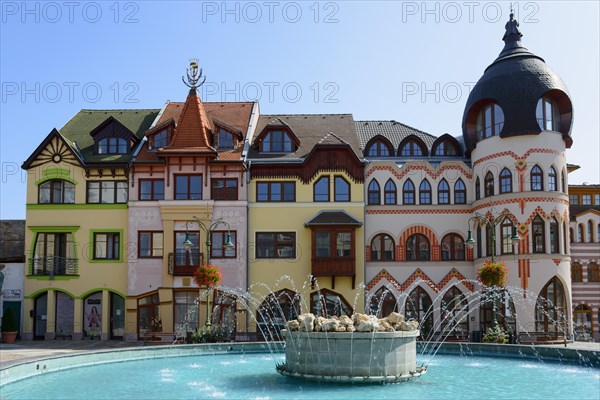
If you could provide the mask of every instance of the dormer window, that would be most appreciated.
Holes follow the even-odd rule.
[[[151,140],[152,142],[152,147],[156,148],[165,147],[166,147],[168,143],[170,138],[168,133],[169,133],[167,129],[164,130],[159,132],[154,135],[153,136]]]
[[[500,106],[494,103],[491,103],[483,107],[482,107],[478,115],[476,123],[476,129],[477,135],[480,140],[486,138],[499,135],[503,128],[504,124],[504,115]]]
[[[127,140],[120,138],[102,138],[98,142],[97,154],[129,154],[129,146]]]
[[[379,140],[377,140],[370,145],[367,151],[367,155],[370,157],[386,157],[390,156],[390,151],[388,147],[383,141]]]
[[[233,149],[235,146],[235,142],[234,135],[226,130],[221,128],[220,130],[219,128],[217,148],[222,149]]]
[[[266,153],[288,153],[292,152],[292,141],[290,137],[286,132],[279,130],[274,130],[267,133],[264,138],[261,142],[261,152]]]
[[[420,157],[426,155],[426,150],[423,145],[416,140],[411,138],[405,141],[405,143],[401,145],[400,152],[400,156],[406,157],[407,156],[413,156]]]
[[[536,117],[539,125],[542,130],[547,130],[560,131],[560,117],[558,111],[558,107],[554,101],[546,97],[539,98],[536,108]]]
[[[455,146],[448,141],[443,141],[438,144],[434,154],[436,156],[453,156],[457,155]]]

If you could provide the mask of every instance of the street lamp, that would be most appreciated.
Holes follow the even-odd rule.
[[[468,220],[468,235],[467,239],[464,243],[469,249],[473,248],[476,242],[473,238],[472,234],[471,225],[472,222],[477,222],[479,226],[483,225],[487,226],[490,236],[488,239],[492,245],[491,258],[493,262],[496,248],[496,242],[495,229],[496,225],[505,219],[509,214],[509,212],[505,211],[497,217],[492,219],[490,219],[476,212],[476,214]],[[521,239],[518,234],[516,225],[512,225],[512,233],[510,240],[515,249]]]
[[[230,250],[235,248],[235,245],[232,243],[229,223],[220,218],[207,227],[198,217],[192,215],[192,220],[186,221],[186,236],[183,245],[186,251],[190,251],[193,245],[189,236],[189,224],[195,222],[203,232],[206,238],[206,264],[209,264],[211,247],[210,232],[221,226],[226,226],[227,228],[226,240],[223,246],[224,250]],[[210,327],[211,326],[209,308],[209,295],[210,287],[207,286],[206,315],[206,321],[205,326]]]

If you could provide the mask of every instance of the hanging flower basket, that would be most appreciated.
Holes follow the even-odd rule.
[[[477,273],[479,281],[484,285],[490,287],[503,287],[507,284],[507,279],[508,269],[503,261],[496,261],[486,260]]]
[[[204,264],[196,268],[193,275],[194,282],[200,287],[204,287],[211,288],[217,286],[220,282],[222,278],[222,274],[218,266],[210,264]]]

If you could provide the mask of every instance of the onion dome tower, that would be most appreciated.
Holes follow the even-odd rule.
[[[515,302],[521,297],[532,299],[546,298],[560,308],[565,320],[557,324],[548,320],[550,313],[540,313],[536,307],[536,301],[530,301],[517,312],[519,324],[533,330],[545,331],[550,326],[566,328],[571,306],[570,261],[569,257],[567,175],[565,151],[573,143],[570,135],[573,118],[572,104],[566,85],[544,60],[524,47],[521,41],[523,35],[512,11],[503,38],[505,45],[497,58],[488,66],[470,94],[465,107],[462,123],[464,141],[472,162],[472,203],[473,215],[482,215],[494,221],[495,235],[486,230],[486,226],[476,228],[478,246],[474,251],[474,269],[479,268],[485,259],[495,256],[505,262],[509,272],[509,286],[520,288],[518,296],[511,294]],[[521,239],[514,248],[510,239],[513,226],[517,227]]]

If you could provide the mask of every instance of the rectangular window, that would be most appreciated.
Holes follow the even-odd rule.
[[[594,205],[599,206],[600,206],[600,194],[594,194]]]
[[[193,332],[199,328],[199,309],[197,301],[199,294],[197,290],[193,291],[178,291],[174,292],[174,332]]]
[[[235,178],[216,178],[211,180],[211,199],[216,200],[238,200],[238,180]]]
[[[41,233],[37,234],[32,265],[32,275],[75,275],[77,272],[77,261],[72,233]]]
[[[87,186],[87,203],[94,204],[113,204],[118,203],[122,204],[127,203],[127,197],[128,185],[127,181],[88,181]]]
[[[351,232],[338,232],[337,234],[336,253],[337,257],[351,257],[351,236],[352,236]]]
[[[295,182],[257,182],[257,202],[295,202]]]
[[[175,200],[202,200],[202,175],[175,175]]]
[[[199,232],[175,232],[175,267],[194,267],[198,266],[202,263],[199,245]],[[184,242],[187,238],[192,244],[189,249],[184,246]]]
[[[581,204],[584,205],[591,205],[591,194],[582,194],[581,197]]]
[[[226,249],[224,245],[226,244],[227,238],[227,231],[211,231],[211,258],[236,258],[237,238],[236,231],[230,231],[231,237],[231,242],[235,247],[231,249]]]
[[[220,129],[219,132],[218,141],[219,139],[218,147],[221,149],[233,149],[234,147],[234,143],[233,134],[223,129]]]
[[[256,258],[295,258],[296,236],[295,232],[263,232],[259,233],[256,233]]]
[[[163,232],[139,231],[138,234],[138,258],[159,258],[163,256]]]
[[[316,232],[315,242],[315,257],[330,257],[330,232]]]
[[[570,205],[579,205],[579,195],[577,194],[569,194],[569,201]]]
[[[164,200],[164,179],[139,179],[139,200],[143,201],[156,200]]]
[[[93,235],[94,241],[94,246],[93,259],[98,260],[118,260],[120,257],[120,234],[116,232],[104,233],[95,232]]]

